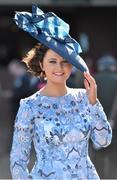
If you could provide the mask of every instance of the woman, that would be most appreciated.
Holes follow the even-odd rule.
[[[20,107],[17,116],[16,116],[14,136],[11,154],[11,167],[12,177],[15,179],[25,179],[29,178],[36,179],[71,179],[100,179],[88,155],[88,143],[90,137],[97,147],[105,147],[109,145],[111,141],[111,128],[106,118],[106,116],[101,105],[97,99],[97,87],[94,78],[88,73],[84,72],[84,84],[86,89],[72,89],[66,86],[66,81],[69,77],[72,69],[72,65],[52,50],[45,47],[44,45],[39,44],[33,48],[24,59],[30,71],[32,71],[35,75],[47,78],[47,83],[43,88],[33,95],[27,98],[21,100]],[[37,160],[31,173],[28,172],[27,166],[29,161],[31,145],[32,141],[33,141],[36,153]]]
[[[89,139],[91,138],[94,144],[99,147],[105,147],[110,144],[112,136],[111,128],[106,118],[106,116],[100,103],[97,98],[97,87],[94,78],[88,72],[84,71],[84,83],[85,89],[74,89],[67,87],[66,82],[70,75],[72,70],[72,66],[71,59],[75,62],[73,53],[70,57],[72,57],[65,60],[65,54],[62,56],[51,48],[49,48],[44,45],[39,43],[30,51],[23,60],[26,64],[29,70],[35,75],[45,79],[46,78],[47,82],[45,86],[30,97],[21,100],[19,109],[16,117],[12,148],[10,156],[10,166],[13,179],[38,179],[45,180],[43,179],[60,180],[99,179],[98,175],[93,164],[90,159],[88,153],[88,147]],[[33,142],[37,158],[34,166],[31,172],[29,172],[27,167],[30,157],[31,143]],[[85,65],[80,62],[80,67],[85,68]]]

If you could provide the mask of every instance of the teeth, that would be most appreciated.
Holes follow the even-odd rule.
[[[56,75],[63,75],[63,73],[53,73]]]

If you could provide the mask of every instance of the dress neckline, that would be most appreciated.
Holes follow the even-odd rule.
[[[38,93],[40,97],[50,99],[58,99],[63,98],[69,95],[71,92],[73,88],[69,88],[68,86],[67,91],[64,95],[60,96],[48,96],[41,94],[41,91],[39,89]]]

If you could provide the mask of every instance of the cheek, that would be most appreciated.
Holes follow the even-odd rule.
[[[48,77],[49,76],[51,75],[53,71],[52,72],[52,68],[51,68],[47,66],[47,67],[44,68],[45,73]]]

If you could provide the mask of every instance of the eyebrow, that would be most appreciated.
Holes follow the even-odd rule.
[[[50,58],[47,60],[58,60],[55,58]]]
[[[58,60],[55,58],[50,58],[47,60]],[[68,61],[66,59],[62,59],[62,61]]]

